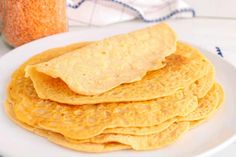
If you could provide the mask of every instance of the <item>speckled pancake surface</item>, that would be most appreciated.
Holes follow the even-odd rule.
[[[100,134],[105,128],[151,126],[156,125],[176,116],[183,116],[192,111],[197,107],[197,98],[191,95],[191,92],[184,91],[180,90],[173,95],[147,101],[139,102],[115,103],[99,104],[95,105],[71,106],[41,99],[36,94],[30,79],[24,77],[24,70],[25,64],[18,69],[13,76],[9,89],[9,93],[15,102],[16,101],[14,108],[17,117],[25,123],[47,129],[56,132],[58,132],[64,135],[75,139],[88,138]],[[49,51],[30,60],[27,64],[36,63],[43,60],[47,60],[51,57],[53,57],[52,53]],[[66,49],[62,50],[66,52]],[[210,78],[209,76],[204,78]],[[198,82],[204,82],[203,80]]]
[[[156,133],[158,133],[162,131],[168,127],[175,122],[184,121],[191,121],[190,126],[194,126],[201,122],[201,123],[205,121],[207,119],[218,109],[220,105],[222,105],[224,98],[224,93],[222,88],[218,83],[214,83],[211,88],[206,95],[202,98],[198,99],[198,106],[194,111],[183,117],[178,117],[170,119],[158,125],[147,127],[142,127],[114,128],[110,128],[103,131],[103,133],[116,133],[120,134],[139,135],[146,135]]]
[[[12,121],[13,121],[20,126],[25,129],[41,136],[46,138],[50,141],[64,147],[79,151],[88,152],[106,152],[120,150],[127,149],[131,149],[131,147],[127,145],[122,144],[113,142],[109,143],[98,144],[94,143],[82,143],[78,144],[72,143],[65,139],[65,137],[60,134],[46,130],[37,128],[35,128],[18,120],[15,115],[13,110],[12,107],[13,104],[7,101],[6,101],[5,105],[5,109]]]
[[[222,92],[222,88],[218,84],[214,84],[214,85],[205,97],[200,100],[199,108],[197,108],[192,112],[187,115],[182,119],[177,119],[177,122],[175,122],[168,127],[162,131],[151,134],[138,136],[140,135],[128,135],[112,133],[102,133],[102,134],[89,139],[81,140],[76,140],[76,143],[87,143],[85,142],[96,143],[117,142],[128,145],[130,145],[133,149],[138,150],[142,150],[158,148],[165,144],[167,141],[167,143],[173,141],[179,137],[182,133],[188,130],[190,123],[188,122],[194,122],[209,118],[211,112],[213,112],[221,101],[218,101],[224,96]],[[201,107],[204,106],[209,106],[208,112],[204,112],[204,117],[201,113],[205,109]],[[196,118],[194,119],[190,119],[189,116],[191,115]],[[74,139],[70,140],[70,138],[67,138],[69,141],[74,142]],[[179,121],[183,121],[187,123],[182,123]]]
[[[213,66],[201,55],[199,51],[185,44],[178,42],[176,52],[172,55],[166,58],[166,66],[159,70],[153,71],[148,73],[142,80],[132,83],[127,84],[123,84],[109,91],[99,95],[87,96],[77,94],[69,89],[65,83],[59,79],[53,79],[46,75],[35,70],[30,71],[34,86],[39,97],[43,99],[47,99],[58,102],[63,103],[75,105],[89,104],[93,104],[105,102],[113,102],[136,101],[140,101],[153,99],[174,94],[177,90],[182,89],[188,86],[197,80],[208,74],[210,71],[214,71]],[[205,92],[199,91],[198,96],[204,96]]]
[[[129,135],[109,134],[102,134],[90,139],[86,140],[76,140],[78,141],[66,139],[71,142],[80,143],[88,142],[97,143],[104,143],[113,141],[117,142],[131,146],[134,150],[146,150],[159,148],[174,142],[177,139],[184,133],[189,129],[189,122],[176,122],[178,123],[174,123],[166,129],[161,132],[152,134],[139,136],[135,135]]]
[[[215,80],[215,70],[211,63],[195,49],[184,43],[178,42],[176,52],[167,57],[163,68],[148,72],[141,80],[134,82],[120,85],[102,94],[89,96],[81,95],[74,93],[62,80],[52,78],[33,69],[29,70],[30,78],[25,76],[25,69],[28,65],[32,65],[49,61],[52,59],[87,46],[92,42],[85,42],[48,50],[31,58],[23,64],[15,71],[9,84],[7,100],[6,99],[5,108],[10,118],[20,126],[36,134],[40,135],[57,144],[75,150],[87,152],[105,152],[125,149],[146,150],[161,148],[174,142],[190,129],[204,122],[212,116],[219,108],[223,104],[224,98],[224,92],[222,88]]]
[[[174,118],[172,118],[170,119],[165,121],[157,125],[146,127],[120,127],[112,128],[108,128],[103,131],[103,133],[123,134],[132,135],[146,135],[151,134],[158,133],[164,130],[174,123],[178,119]]]
[[[67,138],[63,136],[60,134],[50,131],[42,129],[32,127],[32,126],[25,124],[19,121],[14,117],[14,113],[10,108],[10,103],[6,103],[5,105],[8,113],[14,121],[20,125],[22,127],[37,134],[45,137],[49,140],[57,144],[73,149],[80,151],[91,152],[104,152],[117,150],[128,149],[132,148],[136,150],[147,150],[156,148],[160,148],[172,143],[179,138],[182,134],[186,132],[189,127],[189,122],[181,122],[172,124],[172,125],[160,133],[143,136],[122,135],[116,134],[106,134],[100,135],[97,137],[86,140],[80,141],[72,139]],[[144,141],[142,142],[138,142],[142,140]],[[90,142],[90,141],[94,141],[95,142]],[[114,142],[115,141],[120,141],[118,142]],[[123,143],[127,143],[128,144],[123,144]],[[108,141],[112,141],[112,142],[108,142]]]
[[[155,133],[147,135],[142,136],[128,135],[110,133],[103,132],[103,134],[97,136],[89,139],[81,140],[76,140],[65,137],[60,134],[46,130],[32,127],[19,121],[15,116],[12,108],[14,105],[9,98],[5,106],[8,113],[13,120],[23,127],[35,133],[47,137],[51,141],[60,145],[73,149],[81,151],[92,152],[104,152],[124,149],[128,149],[132,148],[136,150],[147,150],[152,149],[159,148],[174,142],[177,139],[189,129],[189,127],[193,127],[200,124],[206,120],[222,103],[224,98],[223,91],[219,84],[214,84],[214,85],[205,97],[201,99],[202,104],[192,112],[184,118],[186,121],[181,123],[181,122],[174,123],[162,131]],[[192,114],[195,117],[200,114],[197,112],[204,108],[200,107],[205,104],[203,102],[211,102],[206,104],[211,110],[205,114],[204,119],[200,115],[198,120],[193,120],[188,121],[188,116]],[[150,127],[147,127],[146,130],[150,129]],[[173,119],[174,122],[178,119]],[[214,101],[215,98],[218,101]],[[171,120],[168,121],[172,122]]]
[[[10,97],[12,94],[15,99],[14,111],[18,119],[30,125],[36,126],[60,133],[64,135],[75,139],[88,138],[100,134],[105,128],[122,127],[128,127],[149,126],[156,125],[176,116],[184,116],[194,110],[197,106],[197,97],[189,95],[186,95],[181,91],[172,96],[141,102],[117,103],[112,103],[92,105],[72,106],[67,105],[40,99],[38,98],[33,89],[30,92],[29,86],[25,86],[21,94],[17,96],[10,92]],[[9,87],[15,91],[14,87]]]
[[[178,119],[178,120],[183,121],[192,121],[201,119],[205,119],[210,116],[212,112],[216,109],[218,105],[222,104],[222,100],[224,99],[224,95],[222,87],[219,84],[215,83],[205,97],[199,99],[198,102],[198,106],[193,112],[189,113],[190,114],[186,116]]]
[[[161,61],[165,61],[165,57],[175,52],[177,38],[174,31],[166,24],[163,23],[125,34],[118,35],[94,42],[82,48],[73,51],[59,57],[53,58],[52,60],[31,66],[28,66],[26,70],[26,74],[32,75],[28,73],[32,68],[37,71],[45,74],[53,79],[58,78],[62,80],[71,90],[78,94],[87,95],[95,95],[103,93],[121,84],[134,82],[141,79],[148,71],[160,69],[163,65]]]

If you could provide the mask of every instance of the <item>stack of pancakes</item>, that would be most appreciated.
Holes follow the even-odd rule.
[[[126,149],[143,150],[147,150],[160,148],[172,143],[178,139],[187,131],[207,120],[220,106],[223,102],[224,96],[223,90],[219,84],[215,82],[214,67],[199,51],[186,44],[179,42],[170,45],[175,46],[175,51],[167,45],[168,49],[157,63],[153,64],[148,64],[154,61],[147,62],[147,56],[141,67],[148,67],[141,69],[132,72],[128,69],[124,78],[123,72],[118,74],[121,76],[111,79],[110,73],[116,73],[118,68],[107,67],[108,70],[113,69],[109,74],[100,72],[93,71],[94,76],[76,79],[76,69],[69,73],[69,68],[76,67],[78,64],[68,65],[74,62],[70,59],[63,63],[69,57],[74,58],[77,63],[76,55],[71,56],[71,52],[80,51],[85,51],[91,47],[96,50],[96,45],[101,48],[101,45],[110,46],[103,42],[101,43],[80,43],[71,45],[64,47],[52,49],[32,57],[17,69],[14,73],[8,89],[8,96],[5,105],[6,110],[10,118],[19,125],[35,133],[45,137],[49,140],[59,145],[80,151],[93,152],[102,152]],[[105,76],[99,84],[92,84],[96,78],[100,78],[100,75]],[[94,79],[90,86],[86,86],[93,77]],[[82,80],[87,83],[86,85],[80,84]],[[117,64],[112,66],[123,67]],[[101,67],[95,67],[99,71]],[[56,72],[62,71],[61,75]],[[64,68],[60,65],[67,65]],[[118,56],[119,60],[120,63],[121,57]],[[122,56],[124,61],[126,56]],[[83,60],[87,60],[84,56]],[[136,57],[136,61],[140,58]],[[72,81],[79,81],[75,83]]]

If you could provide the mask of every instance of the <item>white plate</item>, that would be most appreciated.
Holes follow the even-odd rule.
[[[111,27],[105,29],[103,28],[99,28],[81,32],[73,32],[51,36],[30,43],[13,50],[1,58],[0,59],[0,102],[1,106],[0,111],[0,155],[14,157],[26,157],[30,156],[39,157],[55,157],[92,156],[96,157],[107,156],[117,157],[124,156],[134,157],[145,156],[152,157],[150,156],[172,157],[206,155],[213,154],[231,143],[236,139],[236,125],[234,125],[236,117],[236,98],[235,94],[236,84],[236,69],[218,56],[201,49],[205,56],[210,59],[215,66],[216,70],[216,79],[224,88],[226,97],[224,104],[216,114],[216,115],[207,122],[200,126],[195,128],[188,132],[179,140],[175,143],[165,148],[159,150],[139,152],[133,151],[119,151],[110,153],[92,154],[76,152],[56,145],[39,136],[33,134],[19,127],[11,121],[8,118],[4,110],[3,105],[6,95],[6,87],[12,73],[17,67],[30,57],[47,49],[61,46],[76,42],[87,40],[94,40],[115,34],[126,32],[144,26],[137,25],[128,27],[120,29],[115,29]]]

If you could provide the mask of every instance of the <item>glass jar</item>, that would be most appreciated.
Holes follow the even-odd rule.
[[[4,8],[4,0],[0,0],[0,32],[1,34],[3,24],[3,20]]]
[[[0,0],[1,1],[5,1],[4,6],[4,21],[2,33],[6,42],[11,46],[15,47],[19,46],[23,44],[39,38],[54,34],[68,31],[68,22],[66,12],[66,0]]]

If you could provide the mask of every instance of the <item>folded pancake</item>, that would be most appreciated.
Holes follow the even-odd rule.
[[[203,98],[209,91],[211,89],[215,82],[215,71],[213,67],[206,75],[201,78],[197,80],[192,84],[189,87],[189,89],[187,88],[185,88],[186,90],[191,90],[195,96],[196,95],[199,98]]]
[[[216,109],[218,105],[222,104],[224,97],[224,93],[222,87],[218,84],[214,84],[210,91],[207,94],[207,95],[202,98],[201,97],[198,101],[198,106],[193,112],[189,113],[189,115],[182,117],[178,118],[178,121],[192,121],[201,119],[205,119],[209,116],[210,116],[212,112]]]
[[[224,97],[224,93],[222,88],[218,83],[214,83],[211,88],[206,95],[198,100],[198,106],[194,111],[183,117],[178,117],[170,119],[158,125],[147,127],[128,127],[124,128],[120,127],[116,128],[109,128],[104,130],[103,133],[115,133],[120,134],[139,135],[146,135],[160,132],[167,128],[172,124],[177,121],[177,122],[182,121],[191,121],[191,126],[195,125],[201,121],[201,123],[203,122],[211,116],[219,107],[219,106],[223,104]]]
[[[68,141],[69,139],[69,142],[80,143],[88,142],[101,144],[99,143],[115,142],[119,142],[119,143],[131,146],[134,150],[147,150],[160,148],[172,143],[176,140],[184,133],[189,129],[189,122],[178,122],[173,124],[162,132],[155,134],[145,135],[141,136],[129,135],[109,134],[103,134],[96,136],[96,137],[85,140],[75,140],[67,138]]]
[[[103,131],[103,133],[107,133],[120,134],[137,135],[146,135],[151,134],[158,133],[166,129],[170,126],[175,122],[176,122],[177,119],[176,118],[172,118],[168,120],[157,125],[152,126],[148,127],[120,127],[112,128],[108,128]]]
[[[65,147],[79,151],[90,152],[105,152],[118,150],[127,149],[131,149],[131,146],[116,142],[96,143],[87,142],[85,143],[80,143],[80,141],[75,140],[67,138],[60,134],[50,131],[33,127],[17,120],[12,111],[10,103],[6,103],[5,105],[8,113],[12,120],[22,127],[39,135],[45,137],[50,141],[57,144],[62,146]],[[132,147],[136,148],[138,150],[144,150],[157,148],[164,147],[164,146],[172,143],[176,140],[185,132],[186,132],[188,126],[188,122],[181,122],[183,123],[173,125],[164,132],[162,132],[153,136],[155,140],[159,139],[157,143],[153,142],[147,145],[147,141],[151,139],[150,138],[145,141],[145,144],[141,145],[141,141]],[[130,140],[126,143],[135,142],[139,139],[135,138],[134,137],[134,141]],[[124,139],[120,139],[121,142]],[[115,137],[118,138],[120,137]],[[139,148],[142,147],[144,148]]]
[[[40,54],[31,59],[20,67],[13,75],[9,88],[9,95],[14,101],[14,109],[17,116],[22,122],[38,127],[44,128],[56,132],[58,132],[68,137],[76,139],[80,139],[92,137],[101,133],[105,128],[126,127],[140,127],[157,125],[171,118],[178,116],[184,116],[194,110],[197,106],[197,98],[193,96],[191,90],[180,90],[174,93],[173,95],[147,101],[135,102],[110,103],[93,105],[71,106],[50,101],[40,99],[35,91],[31,80],[24,77],[25,73],[24,72],[25,66],[32,63],[37,63],[52,56],[59,50],[57,49]],[[212,66],[203,58],[205,65],[209,67],[208,73],[211,73]],[[190,89],[199,88],[203,86],[192,86],[195,88],[188,88]],[[66,48],[63,48],[61,53],[66,52]],[[176,60],[172,60],[172,64],[176,64]],[[199,83],[203,83],[206,81],[196,81]],[[206,79],[211,77],[202,76]],[[188,56],[192,56],[191,52]],[[156,85],[154,81],[152,85]],[[180,68],[177,65],[176,68]],[[176,69],[177,72],[180,69]],[[196,91],[200,90],[192,90]]]
[[[78,94],[87,95],[97,95],[105,92],[124,83],[128,83],[141,80],[148,71],[160,69],[163,65],[162,61],[164,61],[166,56],[168,56],[174,52],[176,47],[176,36],[173,30],[166,24],[157,24],[157,25],[126,34],[118,35],[94,42],[80,49],[75,50],[69,53],[53,59],[49,61],[32,66],[26,67],[26,75],[32,76],[29,71],[33,69],[55,79],[59,78],[61,80],[73,91]]]
[[[32,69],[28,72],[32,80],[36,91],[38,96],[43,99],[47,99],[58,102],[72,105],[93,104],[107,102],[115,102],[136,101],[140,101],[153,99],[174,94],[177,90],[182,89],[188,86],[197,80],[208,74],[210,71],[212,74],[204,87],[198,91],[199,97],[203,97],[207,91],[203,92],[204,89],[210,88],[214,81],[214,69],[211,63],[208,62],[199,52],[199,51],[185,44],[178,42],[176,52],[170,56],[166,58],[166,65],[164,68],[154,71],[146,73],[148,74],[141,80],[133,83],[127,84],[123,84],[109,91],[99,95],[89,96],[80,95],[70,90],[66,84],[60,79],[55,79],[49,76]],[[43,53],[40,58],[41,61],[45,60],[46,61],[51,59],[53,53],[58,53],[56,52],[50,52],[50,49],[47,53]],[[33,61],[29,64],[35,64]]]
[[[143,140],[139,140],[137,144],[133,142],[135,141],[136,142],[138,138],[142,137],[140,135],[137,139],[135,136],[128,136],[129,138],[125,140],[123,135],[122,137],[114,135],[115,136],[104,137],[104,139],[103,140],[101,135],[99,139],[94,139],[97,143],[81,143],[81,141],[70,139],[59,134],[54,132],[37,128],[33,128],[33,127],[28,125],[21,122],[17,119],[16,118],[13,112],[12,107],[8,101],[7,101],[5,105],[5,110],[6,108],[7,112],[13,121],[14,121],[22,127],[35,133],[45,137],[49,140],[64,147],[65,147],[79,151],[90,152],[104,152],[118,150],[126,149],[130,149],[131,147],[130,146],[115,142],[107,143],[98,143],[100,142],[105,140],[106,141],[110,139],[111,140],[117,139],[122,142],[124,143],[133,144],[133,147],[140,150],[153,149],[158,147],[162,147],[168,144],[172,143],[177,139],[185,132],[187,128],[183,127],[179,128],[172,126],[172,128],[168,128],[168,130],[162,132],[162,136],[158,133],[160,135],[151,136],[152,138],[155,137],[156,142],[152,142],[155,140],[148,139],[144,140],[144,142],[145,143],[139,142]],[[200,120],[191,121],[190,123],[189,123],[192,128],[206,120],[204,119]],[[222,103],[223,97],[222,92],[219,92],[221,99],[218,104],[218,108]],[[211,90],[211,92],[212,92],[217,90]],[[213,96],[215,94],[209,94]],[[172,131],[175,130],[176,132]],[[104,133],[103,136],[105,136]],[[205,97],[208,98],[210,97]],[[149,136],[144,136],[147,137]]]
[[[186,44],[178,42],[176,47],[176,37],[173,31],[165,24],[161,24],[149,28],[123,35],[114,36],[100,41],[80,43],[59,48],[51,49],[33,57],[20,66],[14,73],[8,88],[8,93],[5,108],[10,118],[20,126],[34,133],[42,136],[59,145],[79,151],[90,152],[103,152],[126,149],[143,150],[149,150],[163,147],[174,142],[190,129],[204,122],[216,112],[224,101],[224,93],[222,88],[215,80],[215,73],[213,65],[197,50]]]
[[[77,143],[91,142],[94,143],[104,143],[113,141],[114,142],[118,142],[132,146],[132,148],[137,149],[137,147],[133,147],[133,145],[135,145],[138,143],[138,145],[142,145],[142,148],[145,148],[145,146],[150,147],[149,144],[151,143],[155,144],[152,148],[159,142],[154,140],[156,137],[156,140],[160,139],[159,135],[163,132],[165,132],[165,134],[175,126],[180,123],[180,121],[190,122],[193,121],[205,119],[210,116],[210,113],[214,111],[217,106],[221,103],[222,103],[222,97],[224,97],[223,91],[220,85],[218,84],[214,84],[210,91],[209,91],[207,95],[199,100],[199,106],[194,111],[183,117],[177,119],[177,123],[172,124],[164,130],[160,132],[158,132],[151,134],[139,136],[135,135],[126,135],[114,133],[102,133],[101,135],[95,136],[95,137],[83,140],[77,140]],[[203,108],[202,106],[209,106],[207,112],[205,112],[205,107]],[[194,119],[191,119],[190,116],[194,117]],[[150,142],[153,140],[154,142]],[[158,135],[158,137],[155,136]],[[204,112],[203,114],[201,113]],[[138,141],[139,141],[141,142],[137,142]]]
[[[75,139],[84,139],[92,137],[102,133],[104,129],[118,127],[136,127],[157,125],[171,118],[178,116],[184,116],[193,111],[197,106],[197,98],[194,96],[190,96],[182,94],[177,94],[172,96],[141,102],[119,103],[113,103],[92,105],[74,106],[61,104],[37,98],[36,93],[29,95],[27,93],[23,93],[26,88],[18,96],[14,96],[16,99],[14,105],[14,111],[18,119],[23,122],[33,126],[38,127],[60,133],[68,137]],[[182,95],[182,97],[178,96]]]
[[[42,129],[36,128],[20,121],[17,119],[12,108],[13,104],[9,102],[11,102],[11,100],[5,102],[5,109],[8,115],[11,119],[13,121],[20,126],[25,129],[41,136],[46,138],[50,141],[57,144],[62,146],[65,147],[79,151],[88,152],[106,152],[118,150],[128,149],[132,148],[130,146],[119,143],[113,142],[100,144],[90,143],[85,143],[75,144],[67,141],[63,135],[57,133]]]
[[[214,84],[213,86],[206,96],[199,101],[200,104],[198,106],[193,112],[189,113],[186,117],[192,114],[195,118],[199,115],[201,115],[197,118],[203,118],[200,111],[205,109],[201,107],[206,101],[211,103],[205,103],[209,106],[211,106],[209,112],[205,112],[204,120],[202,119],[191,121],[172,123],[170,126],[163,130],[158,132],[141,136],[126,134],[128,135],[113,133],[108,133],[110,134],[104,132],[100,135],[93,137],[89,139],[79,140],[72,139],[68,137],[65,137],[60,134],[47,130],[40,128],[36,128],[33,126],[28,125],[22,122],[15,116],[13,108],[14,108],[14,102],[9,96],[5,106],[6,110],[11,118],[17,123],[23,127],[37,134],[47,137],[51,141],[62,146],[81,151],[90,152],[103,152],[124,149],[128,149],[132,148],[136,150],[147,150],[152,149],[159,148],[174,142],[176,140],[182,135],[189,129],[189,125],[192,127],[204,121],[214,112],[217,110],[222,103],[224,98],[224,94],[222,89],[219,84]],[[147,130],[152,127],[146,127]],[[215,98],[218,101],[214,101]]]
[[[88,142],[82,143],[82,141],[71,139],[63,136],[63,135],[50,131],[39,128],[35,128],[18,120],[15,116],[10,104],[12,104],[7,102],[6,101],[5,107],[8,113],[12,120],[22,127],[37,134],[47,138],[49,140],[59,145],[72,149],[80,151],[89,152],[105,152],[117,150],[128,149],[132,148],[136,150],[146,150],[163,147],[174,142],[182,135],[186,132],[189,127],[189,122],[181,122],[172,124],[172,125],[160,133],[143,136],[137,136],[127,135],[125,136],[129,137],[126,141],[123,136],[119,137],[118,133],[117,136],[114,134],[110,136],[100,135],[97,136],[101,138],[97,138],[91,139],[89,140],[93,140],[96,142]],[[110,141],[110,139],[116,140],[121,142],[104,142],[106,141]],[[101,136],[105,136],[104,140]],[[128,143],[126,144],[121,144],[123,143]]]
[[[177,121],[185,121],[189,119],[187,118],[194,117],[195,117],[195,120],[199,120],[208,116],[209,113],[214,109],[217,104],[219,104],[217,100],[223,97],[223,91],[219,84],[215,84],[214,79],[214,70],[212,70],[206,75],[200,79],[191,84],[190,88],[185,89],[188,90],[192,90],[194,94],[202,98],[200,100],[199,98],[198,106],[195,110],[184,117],[173,118],[166,121],[158,125],[147,127],[125,127],[108,128],[103,131],[103,133],[116,133],[121,134],[140,135],[144,135],[161,132],[172,124]],[[205,114],[201,114],[205,108],[208,108],[208,111],[205,111]],[[221,101],[220,104],[222,103]]]
[[[192,113],[196,114],[192,116],[190,116],[190,114],[187,116],[185,117],[189,117],[187,119],[185,119],[186,121],[190,117],[194,117],[196,120],[196,115],[199,115],[199,117],[203,117],[205,118],[198,120],[200,119],[193,121],[191,121],[190,127],[192,128],[197,126],[201,124],[207,120],[214,115],[215,112],[223,105],[224,99],[224,92],[222,87],[221,87],[218,83],[215,91],[218,91],[218,94],[217,98],[218,102],[219,103],[215,104],[212,102],[217,102],[212,99],[214,98],[209,99],[210,103],[205,103],[210,106],[204,107],[204,105],[203,104],[198,106],[195,110],[198,110],[198,112],[194,111]],[[207,112],[201,111],[202,109],[203,111],[206,107],[207,108]],[[200,103],[204,102],[208,100],[203,100],[199,103],[202,104]],[[201,110],[200,109],[198,108],[201,108]],[[209,93],[208,95],[210,95]]]
[[[129,145],[135,150],[147,150],[152,149],[159,148],[173,142],[173,141],[177,139],[185,132],[189,129],[189,124],[193,122],[190,120],[189,121],[183,122],[178,122],[174,123],[164,130],[160,132],[152,134],[140,136],[134,135],[113,134],[113,133],[108,134],[104,133],[102,134],[89,139],[81,140],[77,140],[71,139],[66,137],[66,139],[73,143],[77,143],[77,144],[86,142],[95,143],[102,144],[100,143],[114,142],[118,142],[124,144]],[[214,111],[216,107],[220,104],[222,104],[222,100],[224,96],[223,91],[220,85],[218,84],[214,84],[213,86],[206,96],[200,100],[200,103],[199,108],[196,109],[195,112],[192,112],[192,115],[199,118],[198,120],[202,120],[201,118],[204,118],[199,113],[205,109],[201,108],[202,104],[206,103],[207,106],[211,106],[211,110],[207,110],[210,111],[210,112],[206,112],[205,115],[204,119],[205,119],[211,114],[209,113]],[[188,120],[188,116],[191,115],[191,112],[190,114],[186,116],[186,120]],[[196,124],[196,119],[192,121]],[[218,99],[216,100],[218,101],[214,101],[214,98]],[[207,103],[208,100],[211,103]]]

